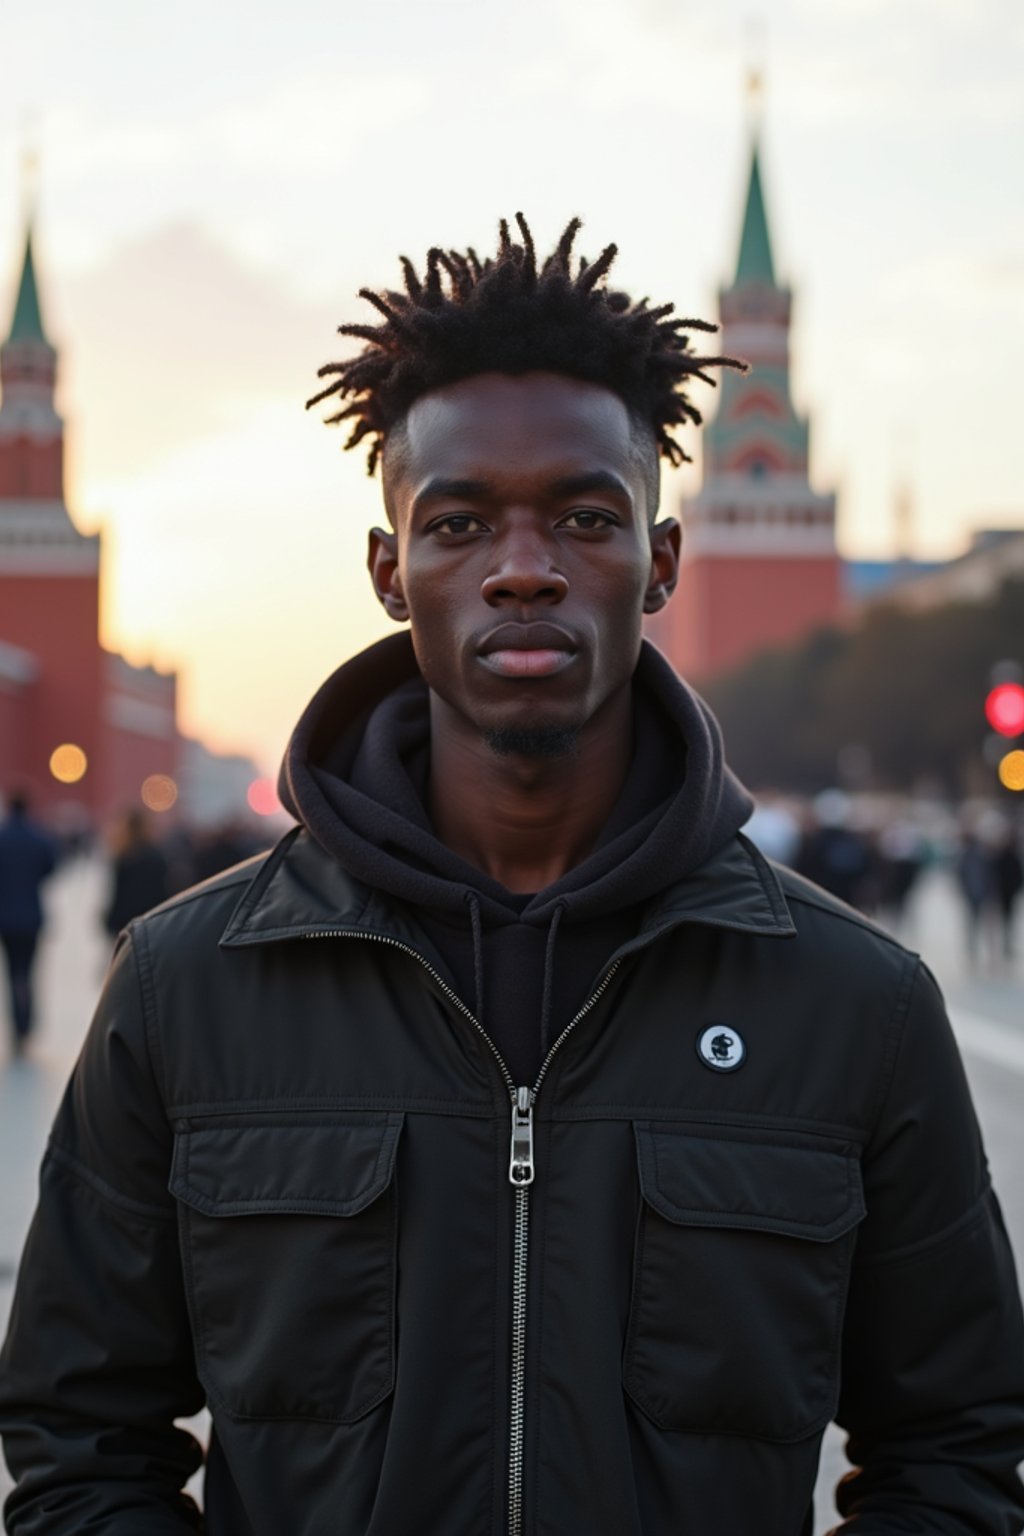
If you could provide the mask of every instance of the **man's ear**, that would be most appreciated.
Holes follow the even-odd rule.
[[[678,519],[667,518],[655,524],[650,533],[651,551],[651,566],[649,583],[645,594],[643,610],[645,614],[655,614],[665,606],[675,589],[678,580],[682,533]]]
[[[376,595],[390,617],[398,623],[408,621],[409,611],[405,601],[398,561],[397,536],[393,531],[375,527],[369,532],[367,565]]]

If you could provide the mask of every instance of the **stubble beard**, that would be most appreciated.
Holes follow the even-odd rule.
[[[486,746],[496,755],[503,758],[518,757],[550,760],[571,758],[577,754],[579,729],[550,727],[530,728],[510,727],[492,730],[485,733]]]

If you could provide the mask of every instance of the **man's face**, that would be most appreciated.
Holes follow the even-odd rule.
[[[640,648],[642,614],[660,609],[674,586],[680,532],[672,520],[650,528],[648,518],[649,444],[634,426],[624,403],[610,390],[553,373],[519,375],[485,374],[434,391],[415,402],[402,429],[385,452],[385,490],[395,532],[372,531],[369,563],[378,595],[393,618],[409,619],[418,664],[431,690],[476,731],[493,740],[555,739],[579,732],[614,694],[629,686]]]

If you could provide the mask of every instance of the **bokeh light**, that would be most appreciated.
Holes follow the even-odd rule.
[[[1024,733],[1024,686],[1013,682],[1004,682],[991,689],[986,698],[985,705],[986,718],[993,729],[1001,735],[1009,737]]]
[[[80,782],[87,772],[88,764],[87,756],[81,747],[72,743],[63,743],[53,750],[49,760],[49,768],[52,775],[59,783],[70,785]]]
[[[273,780],[266,778],[257,778],[250,784],[247,793],[247,801],[251,810],[258,815],[265,816],[274,815],[282,809]]]
[[[150,810],[157,813],[168,812],[178,800],[178,788],[173,778],[165,774],[150,774],[144,781],[141,788],[141,798],[145,806]]]
[[[1017,749],[1005,754],[999,765],[998,772],[1000,781],[1006,789],[1017,792],[1024,792],[1024,750]]]

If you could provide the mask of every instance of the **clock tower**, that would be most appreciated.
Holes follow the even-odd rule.
[[[726,370],[720,383],[720,406],[703,434],[703,482],[699,493],[683,508],[684,546],[679,588],[669,606],[650,623],[650,634],[683,676],[698,683],[739,665],[761,649],[795,643],[814,628],[836,622],[841,604],[841,568],[835,540],[835,495],[815,492],[808,479],[809,424],[795,409],[790,394],[789,349],[792,294],[776,277],[762,180],[759,139],[753,132],[744,215],[733,281],[718,294],[723,353],[745,359],[751,366],[746,376]]]

